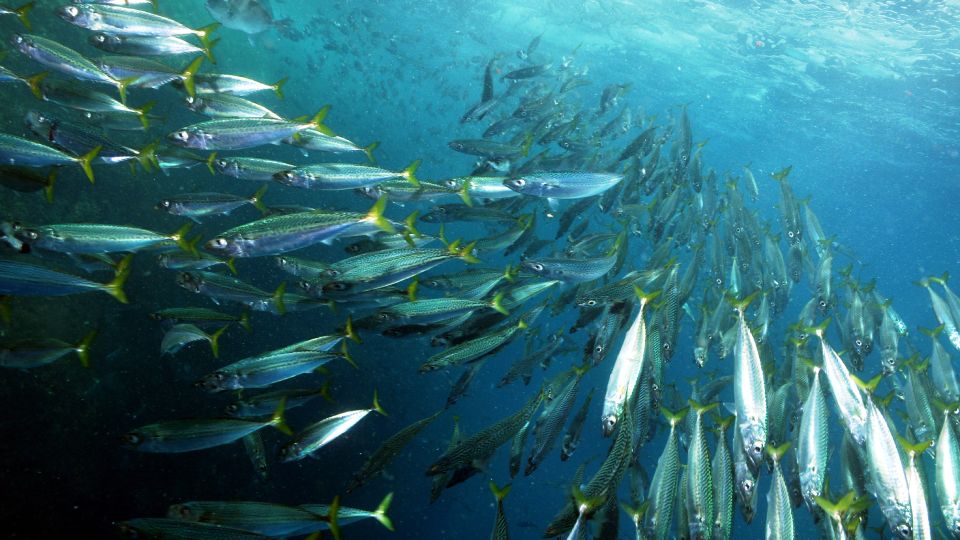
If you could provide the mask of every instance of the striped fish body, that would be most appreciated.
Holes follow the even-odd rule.
[[[217,419],[177,420],[146,425],[123,436],[125,446],[139,451],[155,453],[179,453],[200,450],[231,443],[275,423],[274,421],[257,421],[237,419]]]
[[[297,461],[306,458],[348,431],[374,409],[361,409],[341,413],[322,420],[308,427],[302,432],[297,434],[294,439],[281,448],[279,456],[282,462],[288,462]]]
[[[93,31],[108,32],[116,34],[161,37],[165,36],[198,35],[204,35],[203,31],[193,30],[176,21],[151,12],[117,5],[99,4],[75,4],[62,7],[57,10],[60,17],[74,25]]]
[[[702,422],[702,413],[693,410],[695,421],[693,436],[688,452],[687,470],[688,484],[680,487],[687,490],[687,517],[689,525],[690,539],[695,540],[709,540],[713,538],[715,516],[714,509],[714,490],[710,457]]]
[[[8,165],[18,165],[29,167],[62,166],[77,162],[77,158],[51,147],[8,134],[0,134],[0,163]]]
[[[97,65],[74,50],[54,41],[36,35],[16,34],[11,39],[11,43],[22,53],[37,62],[51,69],[69,76],[75,79],[92,81],[117,86],[119,82],[101,69]]]
[[[175,235],[166,235],[140,228],[103,224],[69,223],[42,226],[34,228],[25,228],[17,235],[25,242],[37,248],[64,253],[81,254],[94,254],[138,251],[145,248],[168,247],[176,247]]]
[[[814,513],[818,507],[814,497],[823,496],[823,488],[829,451],[829,413],[820,384],[820,368],[815,368],[813,379],[807,399],[804,404],[797,444],[797,464],[799,472],[801,491],[808,508]]]
[[[166,139],[174,144],[187,148],[206,150],[237,150],[256,147],[277,142],[284,138],[289,137],[314,125],[315,124],[293,122],[281,119],[265,118],[228,118],[203,122],[191,125],[169,134]]]
[[[936,454],[935,473],[937,497],[947,530],[953,539],[960,539],[960,448],[955,428],[951,427],[952,421],[947,417],[942,423],[941,430],[936,445]]]
[[[734,358],[734,389],[737,419],[737,428],[740,432],[745,452],[751,463],[751,467],[756,470],[763,458],[763,453],[767,443],[767,404],[765,388],[765,380],[759,354],[755,340],[745,321],[741,310],[738,327]]]
[[[311,211],[268,217],[230,229],[207,243],[205,248],[222,256],[231,257],[253,257],[275,255],[321,243],[332,242],[336,237],[346,234],[364,234],[372,231],[375,227],[369,226],[363,215],[346,212],[323,212]]]
[[[303,374],[309,373],[337,357],[334,353],[308,351],[298,351],[294,352],[275,352],[242,360],[210,373],[198,382],[197,386],[209,391],[221,391],[267,387]]]
[[[794,540],[794,526],[789,494],[779,463],[777,461],[774,466],[774,474],[767,500],[767,514],[765,539],[770,540]]]
[[[276,161],[257,158],[235,157],[218,158],[213,161],[213,165],[216,171],[222,174],[243,180],[262,181],[272,181],[275,174],[289,169],[294,166],[287,163]]]

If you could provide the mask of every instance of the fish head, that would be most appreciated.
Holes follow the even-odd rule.
[[[607,437],[611,436],[617,423],[618,419],[617,414],[609,414],[602,417],[602,427],[603,435]]]
[[[120,437],[122,445],[127,448],[137,448],[144,442],[145,438],[143,435],[137,432],[128,432]]]
[[[187,290],[195,293],[199,293],[203,283],[202,277],[197,274],[189,272],[181,272],[177,277],[176,281],[179,286]]]
[[[185,521],[199,521],[200,517],[189,504],[175,504],[168,507],[167,517],[173,519]]]
[[[882,371],[885,376],[895,373],[897,365],[897,358],[896,349],[887,348],[881,351],[881,361]]]
[[[165,211],[169,212],[174,206],[173,202],[169,200],[162,200],[155,205],[155,209],[158,210]]]
[[[240,416],[243,412],[244,406],[239,402],[234,402],[229,404],[225,408],[225,414],[232,417],[236,417]]]
[[[25,126],[34,131],[41,139],[50,139],[51,130],[56,127],[57,121],[49,117],[38,111],[33,110],[28,112],[24,117]]]
[[[85,22],[88,16],[87,10],[83,9],[83,5],[65,5],[67,6],[62,6],[56,9],[56,14],[62,19],[70,23],[79,24]]]
[[[167,135],[167,138],[170,142],[179,146],[188,147],[192,145],[196,138],[188,129],[183,129],[171,133]]]
[[[910,522],[910,513],[907,512],[906,518],[909,518],[905,521],[901,521],[895,525],[891,524],[891,529],[895,537],[904,540],[909,540],[913,538],[912,526]]]
[[[503,183],[505,186],[512,190],[520,193],[524,193],[524,189],[526,189],[528,184],[527,180],[521,177],[515,178],[509,178],[504,180]]]
[[[540,262],[527,260],[522,262],[521,265],[525,268],[531,271],[540,276],[545,277],[552,273],[547,266]]]
[[[15,34],[10,37],[9,43],[22,53],[30,57],[37,51],[37,44],[26,35],[19,34]]]
[[[694,347],[694,360],[698,367],[703,367],[706,361],[707,357],[707,347]]]
[[[228,373],[221,371],[215,371],[205,376],[196,382],[194,383],[194,387],[210,392],[214,392],[233,388],[237,385],[231,383],[235,377],[231,377]]]
[[[204,244],[205,249],[219,255],[230,256],[235,256],[240,252],[236,245],[225,237],[215,237]]]
[[[120,36],[103,33],[101,32],[90,36],[89,41],[91,45],[102,47],[116,47],[121,45],[123,41]]]
[[[274,174],[273,179],[279,183],[291,186],[295,186],[299,179],[299,175],[295,172],[291,170],[283,171]]]
[[[300,445],[298,442],[294,441],[284,446],[279,450],[278,455],[281,462],[287,462],[296,460],[302,457]]]

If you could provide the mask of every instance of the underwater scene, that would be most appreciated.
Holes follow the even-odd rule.
[[[0,397],[0,513],[6,538],[254,539],[617,539],[840,538],[960,539],[960,283],[960,98],[960,4],[952,1],[534,0],[414,1],[402,0],[1,0],[0,10]]]

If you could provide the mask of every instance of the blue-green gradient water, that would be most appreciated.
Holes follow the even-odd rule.
[[[792,164],[790,180],[798,198],[808,198],[825,231],[856,256],[835,261],[834,272],[850,263],[862,283],[874,278],[911,329],[900,350],[929,355],[929,340],[914,329],[937,326],[926,292],[911,283],[925,276],[960,272],[960,127],[960,7],[952,2],[546,1],[346,1],[272,0],[274,16],[287,26],[252,36],[227,28],[218,31],[217,70],[271,82],[288,76],[284,101],[263,93],[258,100],[287,117],[310,115],[330,103],[327,125],[361,146],[379,140],[378,163],[397,170],[421,158],[420,179],[440,179],[469,174],[477,160],[447,148],[452,139],[477,138],[492,120],[511,113],[514,102],[480,123],[460,124],[460,117],[481,95],[483,69],[499,53],[498,75],[524,65],[516,53],[542,33],[536,59],[555,64],[567,58],[591,80],[568,101],[593,112],[607,84],[631,84],[620,103],[657,124],[672,125],[686,105],[696,143],[703,142],[703,164],[723,178],[749,164],[760,185],[760,199],[749,206],[778,228],[780,192],[769,174]],[[201,376],[228,362],[335,330],[345,315],[325,308],[280,317],[254,312],[252,334],[233,326],[222,338],[219,360],[201,342],[172,357],[159,354],[163,328],[146,316],[160,307],[216,305],[175,285],[175,275],[144,252],[134,259],[127,306],[101,295],[10,300],[11,321],[0,328],[4,339],[45,336],[72,342],[98,327],[89,370],[69,358],[37,370],[0,372],[0,515],[7,538],[112,537],[123,519],[164,516],[168,505],[189,500],[257,500],[289,504],[328,503],[338,494],[345,505],[373,509],[388,491],[395,494],[390,511],[396,533],[369,520],[344,528],[344,538],[488,539],[497,509],[487,481],[513,484],[504,506],[512,538],[537,538],[570,496],[570,482],[578,465],[587,462],[587,479],[600,466],[611,442],[600,434],[600,405],[613,357],[585,375],[576,408],[591,387],[596,389],[580,446],[570,461],[561,462],[556,448],[530,477],[508,475],[506,444],[478,474],[429,503],[430,479],[423,471],[446,450],[455,417],[469,435],[516,411],[545,379],[581,361],[586,331],[569,336],[577,351],[555,358],[546,374],[538,368],[530,385],[495,385],[524,348],[520,338],[488,360],[464,398],[418,435],[379,476],[349,496],[343,492],[353,473],[392,433],[442,408],[460,369],[418,375],[419,364],[436,351],[425,338],[388,339],[370,332],[349,348],[360,369],[336,361],[325,375],[310,375],[289,386],[318,386],[329,379],[334,403],[317,400],[287,415],[294,430],[344,410],[368,407],[375,389],[389,416],[372,415],[310,459],[283,465],[273,457],[286,438],[273,430],[263,432],[271,467],[267,480],[258,480],[240,443],[187,454],[146,454],[121,448],[120,435],[144,424],[178,418],[218,416],[235,394],[206,394],[191,385]],[[184,221],[152,209],[161,198],[178,193],[213,191],[250,195],[260,186],[209,174],[203,165],[161,173],[96,165],[97,183],[91,187],[76,169],[61,172],[51,205],[35,194],[0,191],[0,218],[31,223],[103,222],[174,232]],[[703,370],[693,364],[693,320],[683,317],[677,351],[665,371],[672,402],[686,402],[689,378],[732,373],[732,360],[713,357]],[[183,108],[180,93],[168,89],[130,92],[134,103],[157,99],[158,126],[149,133],[115,135],[135,148],[202,118]],[[313,192],[270,185],[267,202],[365,211],[373,201],[350,192]],[[61,21],[52,13],[58,2],[39,0],[32,15],[33,33],[54,38],[92,57],[101,53],[86,44],[87,32]],[[5,86],[0,131],[24,136],[23,116],[32,109],[63,113],[51,104],[39,102],[23,86]],[[285,278],[268,258],[237,261],[240,277],[271,291]],[[213,21],[199,0],[159,0],[161,12],[195,28]],[[748,525],[736,511],[732,533],[737,538],[762,538],[771,474],[763,468],[757,517]],[[771,331],[778,360],[783,335],[811,295],[805,276]],[[284,144],[234,153],[304,163],[352,158],[302,153]],[[250,207],[194,227],[204,238],[259,217]],[[546,312],[537,322],[543,336],[570,326],[578,314],[573,304],[556,315]],[[638,459],[651,478],[668,431],[661,425]],[[500,228],[456,223],[446,228],[447,238],[475,239]],[[342,243],[309,248],[297,255],[331,262],[345,256]],[[798,539],[817,535],[808,510],[793,508]],[[632,240],[630,268],[643,268],[651,244],[642,238]],[[11,49],[2,64],[24,74],[39,68]],[[387,213],[397,221],[425,204],[393,202]],[[482,255],[484,267],[517,264],[520,256]],[[555,224],[538,205],[538,227],[552,240]],[[4,38],[23,30],[13,17],[0,18]],[[633,525],[621,511],[619,538],[634,538]],[[933,459],[925,458],[929,499],[933,503]],[[588,230],[604,233],[612,219],[596,217]],[[880,372],[875,350],[863,377]],[[883,527],[883,517],[874,505],[869,527]],[[613,144],[618,149],[641,131],[636,128]],[[454,272],[464,266],[453,262],[433,273]],[[840,427],[833,427],[830,445],[839,447]],[[677,254],[688,259],[691,246],[678,246]],[[835,451],[829,466],[836,476],[839,458]],[[508,85],[495,77],[496,96]],[[729,387],[719,399],[733,402]],[[943,520],[932,506],[934,526]],[[625,481],[620,501],[629,500]]]

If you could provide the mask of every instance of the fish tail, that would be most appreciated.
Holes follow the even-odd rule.
[[[702,404],[692,399],[688,399],[688,402],[691,408],[697,415],[701,415],[706,413],[715,408],[719,405],[719,402],[715,402],[707,404]]]
[[[43,99],[43,95],[40,84],[49,74],[49,72],[43,71],[23,79],[30,89],[32,94],[38,99]]]
[[[193,60],[181,73],[181,78],[185,90],[190,97],[195,97],[196,93],[195,76],[201,65],[205,57],[202,54]]]
[[[288,81],[289,77],[283,77],[271,86],[271,87],[275,93],[280,99],[284,99],[284,94],[282,90],[284,86]],[[328,105],[325,109],[329,109]]]
[[[505,291],[501,291],[496,294],[491,302],[491,308],[504,315],[509,317],[509,311],[503,306],[502,302],[505,295]]]
[[[596,509],[606,501],[604,495],[599,495],[591,499],[587,497],[577,485],[572,486],[572,495],[577,508],[582,507],[586,508],[584,514],[589,513]]]
[[[934,339],[939,336],[939,335],[944,329],[945,325],[942,324],[932,329],[928,329],[923,327],[918,327],[918,330],[922,333]]]
[[[856,385],[862,390],[872,395],[881,381],[883,375],[881,373],[876,376],[868,381],[864,381],[855,375],[851,374],[851,376]]]
[[[152,11],[157,14],[159,10],[158,0],[151,0]]]
[[[184,251],[193,254],[197,254],[197,250],[195,246],[195,242],[192,242],[185,237],[192,227],[192,223],[187,222],[171,235],[171,239],[175,241],[178,246]]]
[[[686,407],[676,412],[673,412],[666,408],[661,406],[661,412],[667,420],[671,425],[676,425],[680,423],[687,414],[689,410],[689,407]]]
[[[319,391],[319,393],[327,402],[331,403],[335,403],[330,394],[330,379],[326,379],[323,384]]]
[[[362,340],[356,332],[352,322],[352,316],[348,315],[345,326],[344,337],[349,339],[354,342],[359,344],[362,343]]]
[[[338,522],[338,515],[340,506],[339,495],[334,497],[334,498],[328,510],[327,518],[329,522],[329,527],[334,540],[342,540],[341,534]]]
[[[804,327],[803,330],[805,333],[817,335],[817,336],[822,338],[823,334],[829,325],[830,321],[829,317],[822,322],[818,325],[811,327]]]
[[[48,175],[47,180],[48,180],[47,185],[43,189],[45,197],[48,203],[52,203],[54,198],[54,185],[56,180],[57,174],[57,169],[52,169]]]
[[[497,502],[502,502],[510,492],[512,484],[507,484],[502,487],[498,487],[496,483],[492,479],[489,483],[489,487]]]
[[[533,137],[532,133],[528,133],[525,138],[523,144],[521,148],[521,154],[524,158],[528,155],[530,150],[533,143]]]
[[[155,100],[151,100],[139,108],[133,108],[133,110],[137,112],[140,121],[145,130],[149,128],[149,120],[147,117],[147,113],[154,108],[157,102]]]
[[[380,145],[380,141],[374,141],[367,146],[362,148],[362,150],[367,157],[370,162],[375,164],[376,160],[372,152]]]
[[[289,436],[293,436],[293,431],[286,423],[284,419],[284,413],[286,406],[286,397],[282,397],[276,409],[271,416],[270,425],[279,431]]]
[[[115,278],[109,283],[105,285],[105,291],[122,303],[128,303],[128,299],[122,288],[130,273],[130,263],[133,257],[132,253],[126,256],[117,264]]]
[[[194,31],[199,39],[205,56],[209,58],[213,61],[211,49],[216,43],[210,40],[210,35],[222,25],[218,21]]]
[[[853,497],[846,496],[839,501],[835,503],[824,497],[816,496],[814,498],[818,506],[820,506],[829,516],[842,515],[850,506],[853,501]],[[852,490],[848,495],[853,494]]]
[[[419,188],[421,186],[419,181],[415,175],[415,172],[420,165],[422,161],[421,159],[417,159],[405,168],[402,172],[403,177],[411,184],[415,187]]]
[[[417,237],[423,237],[422,233],[416,228],[416,221],[420,214],[420,210],[416,210],[405,218],[404,223],[406,227],[406,232],[408,236],[413,235]],[[413,241],[408,240],[408,244]]]
[[[638,286],[634,285],[634,290],[635,294],[639,300],[643,303],[649,303],[660,295],[662,291],[656,291],[648,293],[644,291]]]
[[[478,258],[473,255],[472,253],[478,241],[474,241],[464,247],[457,252],[459,257],[464,261],[471,264],[475,264],[481,262]]]
[[[158,170],[160,168],[158,159],[156,156],[156,151],[159,145],[158,141],[155,141],[146,145],[137,152],[136,159],[144,170],[144,171],[149,172],[154,165]],[[145,112],[144,110],[144,116],[140,118],[144,121],[146,121]],[[148,105],[152,106],[156,103],[151,101]]]
[[[127,100],[127,88],[132,84],[138,80],[139,76],[132,76],[123,79],[117,80],[116,83],[121,103],[126,106]]]
[[[381,406],[378,399],[378,394],[375,389],[373,397],[373,410],[384,416],[387,416],[387,414]]]
[[[392,501],[393,496],[393,492],[391,492],[386,495],[373,513],[373,517],[387,529],[391,531],[395,530],[391,520],[386,513]]]
[[[217,45],[222,39],[218,38],[217,39],[211,40],[208,47],[204,47],[203,51],[205,56],[209,59],[212,64],[216,64],[217,62],[212,52],[213,47]]]
[[[735,415],[728,415],[730,416],[723,417],[715,416],[716,421],[718,425],[717,426],[719,433],[723,434],[732,424],[736,417]]]
[[[214,167],[214,163],[218,154],[219,153],[215,151],[210,154],[206,160],[206,164],[209,171],[212,176],[216,174]]]
[[[355,369],[360,369],[356,362],[350,354],[347,345],[345,341],[341,341],[341,355],[343,356],[344,360],[348,362]]]
[[[469,193],[470,181],[469,179],[464,179],[462,183],[458,193],[460,197],[467,206],[472,207],[473,203]]]
[[[81,364],[85,368],[89,368],[90,363],[89,360],[89,349],[91,344],[97,335],[99,330],[94,329],[85,335],[75,346],[75,351]]]
[[[279,315],[283,315],[286,313],[286,309],[283,297],[284,297],[286,286],[286,282],[282,282],[275,290],[272,296],[272,299],[276,305],[277,309]]]
[[[265,184],[259,189],[251,196],[250,201],[253,206],[264,215],[268,213],[269,209],[266,207],[262,201],[262,197],[266,192],[268,188],[269,184]]]
[[[374,223],[375,226],[389,233],[394,233],[396,232],[392,224],[384,216],[384,211],[387,205],[388,200],[386,195],[382,195],[371,208],[367,214],[366,218]]]
[[[510,282],[514,282],[516,278],[519,274],[520,269],[519,264],[517,267],[513,267],[509,264],[505,267],[503,277],[506,281]]]
[[[417,300],[417,292],[419,287],[419,283],[418,276],[414,276],[407,288],[407,293],[408,299],[412,302]]]
[[[222,262],[227,266],[231,273],[235,276],[237,275],[237,271],[235,265],[235,259],[236,258],[232,257]]]
[[[786,180],[792,169],[792,164],[783,169],[770,175],[777,181],[782,181]]]
[[[78,162],[86,175],[91,184],[95,183],[94,173],[91,166],[92,162],[97,156],[102,149],[102,145],[98,145],[89,152],[79,157]]]
[[[21,23],[29,30],[32,30],[32,25],[30,21],[28,16],[30,12],[35,6],[35,2],[36,1],[32,0],[18,7],[13,10],[16,14]]]
[[[209,341],[214,358],[219,358],[219,338],[225,331],[229,326],[229,324],[225,325],[209,336]]]
[[[901,447],[908,456],[912,455],[917,456],[921,455],[928,448],[934,444],[934,440],[929,439],[915,443],[911,443],[903,437],[898,435],[896,438]]]
[[[249,311],[245,310],[240,316],[238,323],[243,328],[248,332],[252,332],[252,327],[250,321]],[[228,266],[232,267],[232,259],[231,259]]]
[[[782,457],[789,449],[791,447],[792,443],[788,441],[783,444],[779,446],[768,445],[766,449],[768,454],[774,462],[778,462]]]

